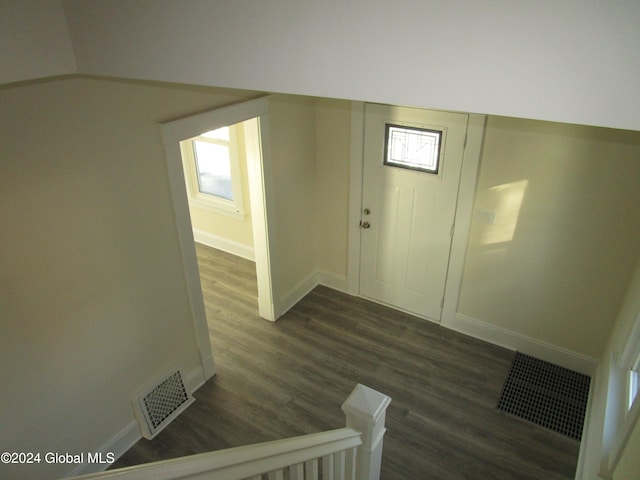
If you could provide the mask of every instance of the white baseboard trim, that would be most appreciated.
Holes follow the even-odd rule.
[[[89,452],[93,455],[100,454],[100,458],[107,460],[116,460],[125,453],[137,442],[142,438],[139,426],[137,420],[134,418],[114,436],[103,444],[96,452]],[[113,462],[105,461],[105,463],[88,463],[88,453],[85,453],[84,463],[75,466],[75,468],[68,473],[65,478],[101,472],[110,467]],[[202,386],[207,380],[205,376],[203,367],[199,365],[187,374],[185,380],[187,388],[192,393]]]
[[[490,343],[523,353],[560,366],[591,376],[595,374],[598,364],[598,359],[582,354],[499,327],[484,321],[458,313],[452,319],[442,325],[442,326]]]
[[[279,300],[278,306],[276,319],[284,314],[289,310],[317,286],[322,285],[335,290],[347,293],[347,280],[346,276],[342,276],[325,270],[316,270],[302,280],[284,296]]]
[[[199,366],[187,374],[186,385],[190,392],[193,393],[201,387],[207,380],[213,376],[212,374],[208,379],[202,366]],[[211,357],[211,361],[213,364],[213,357]]]
[[[317,270],[303,279],[280,299],[277,306],[276,319],[283,315],[319,284],[319,275]]]
[[[318,284],[344,293],[348,293],[348,283],[346,275],[340,275],[324,270],[320,270],[317,272],[318,280]]]
[[[96,452],[91,452],[91,454],[100,454],[102,459],[107,460],[116,460],[134,445],[138,441],[142,438],[137,421],[135,419],[131,421],[113,437],[102,445]],[[87,458],[88,452],[84,456],[85,463],[79,464],[67,474],[65,478],[101,472],[107,469],[113,463],[108,461],[105,463],[89,463]]]
[[[193,228],[194,241],[216,249],[221,250],[234,255],[239,256],[248,260],[255,261],[255,256],[253,247],[248,246],[207,232]]]

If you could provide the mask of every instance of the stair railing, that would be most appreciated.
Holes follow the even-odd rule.
[[[358,383],[341,407],[346,417],[346,428],[275,441],[227,449],[76,477],[75,480],[103,479],[116,480],[275,480],[379,480],[381,464],[386,409],[391,401],[390,397]]]

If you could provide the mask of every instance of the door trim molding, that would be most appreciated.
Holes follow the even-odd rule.
[[[467,141],[463,157],[455,216],[455,228],[451,246],[448,272],[445,286],[444,303],[440,323],[444,326],[449,326],[455,319],[458,303],[468,240],[471,224],[486,119],[486,115],[468,114]],[[360,242],[361,230],[359,226],[361,215],[363,184],[365,102],[351,102],[351,140],[350,163],[349,213],[348,246],[347,287],[349,294],[360,296]]]
[[[350,153],[350,174],[349,197],[348,253],[347,264],[347,293],[358,297],[360,290],[360,243],[361,229],[359,225],[362,205],[362,190],[364,157],[364,133],[365,103],[352,101],[351,106],[351,130]]]
[[[457,311],[469,237],[473,216],[473,211],[483,143],[486,115],[469,114],[466,145],[464,152],[459,184],[457,204],[456,208],[454,233],[452,238],[448,271],[445,285],[444,302],[441,317],[441,325],[448,327],[455,321]]]
[[[202,132],[252,119],[258,119],[251,124],[266,130],[265,135],[260,135],[260,147],[263,158],[260,167],[260,180],[264,187],[259,193],[262,197],[264,212],[254,215],[254,247],[257,271],[261,267],[263,272],[258,271],[258,277],[265,279],[259,298],[260,315],[269,320],[275,320],[272,274],[269,252],[269,232],[267,218],[268,203],[266,199],[272,187],[269,182],[270,178],[270,159],[264,157],[268,152],[268,97],[262,97],[257,99],[219,108],[184,118],[160,124],[165,153],[165,158],[176,224],[177,233],[197,345],[200,353],[202,369],[206,380],[216,374],[216,367],[210,341],[195,248],[179,142],[192,137]],[[255,241],[256,231],[263,236],[260,243]],[[261,225],[255,225],[256,218],[261,218]]]

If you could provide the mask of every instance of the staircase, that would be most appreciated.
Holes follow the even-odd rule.
[[[131,467],[75,477],[75,480],[101,479],[122,480],[285,480],[379,480],[386,408],[392,400],[387,396],[359,383],[343,404],[342,409],[346,417],[346,427],[335,430],[286,439],[216,451]]]

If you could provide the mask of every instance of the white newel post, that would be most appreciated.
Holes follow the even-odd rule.
[[[386,409],[391,401],[390,397],[363,385],[358,384],[343,404],[342,409],[346,416],[346,427],[352,428],[362,433],[362,445],[358,448],[356,456],[356,480],[379,480],[380,475],[383,441],[385,430],[385,415]]]

